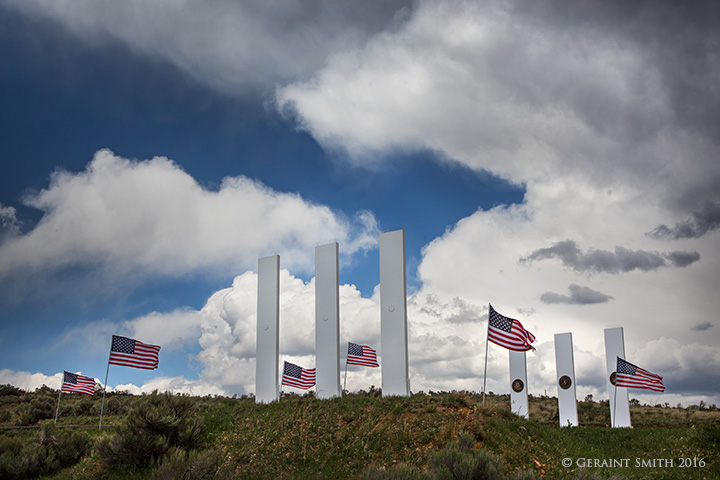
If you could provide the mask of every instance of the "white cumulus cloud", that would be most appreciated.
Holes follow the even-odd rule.
[[[277,192],[254,180],[242,176],[225,178],[217,190],[207,190],[169,159],[162,156],[140,162],[119,157],[107,150],[100,150],[82,173],[59,171],[53,174],[48,188],[26,196],[25,203],[44,212],[41,221],[27,233],[13,236],[0,245],[0,278],[75,267],[102,267],[115,274],[176,275],[209,270],[229,272],[253,268],[258,257],[279,252],[283,254],[285,266],[307,272],[312,264],[311,254],[315,245],[337,240],[347,246],[342,250],[345,260],[356,251],[372,247],[376,241],[377,224],[370,212],[359,212],[355,218],[346,218],[325,206],[312,204],[296,194]]]

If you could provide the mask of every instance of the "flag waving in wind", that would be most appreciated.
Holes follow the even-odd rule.
[[[74,392],[94,396],[96,383],[94,379],[89,377],[64,371],[64,376],[61,388],[61,392]]]
[[[368,346],[360,345],[354,343],[348,342],[347,365],[358,365],[372,367],[379,367],[376,351]]]
[[[488,340],[507,349],[515,351],[521,351],[536,350],[531,344],[535,341],[535,336],[524,328],[521,323],[517,320],[506,317],[496,312],[490,304],[489,311],[488,336]]]
[[[159,364],[159,356],[160,346],[145,344],[137,340],[119,336],[113,335],[110,355],[109,360],[109,364],[125,366],[144,369],[156,369]]]
[[[292,363],[284,361],[284,365],[282,381],[282,385],[286,385],[303,389],[308,389],[316,384],[316,369],[306,369]]]
[[[663,392],[665,388],[660,376],[636,366],[618,357],[617,362],[616,378],[615,385],[618,387],[623,387],[641,389],[649,389],[654,391]]]

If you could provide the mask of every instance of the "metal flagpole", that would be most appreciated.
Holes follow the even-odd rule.
[[[489,323],[490,319],[488,313],[488,326],[486,338],[486,345],[485,364],[484,368],[483,389],[483,394],[482,405],[485,406],[486,381],[487,365],[488,352],[489,342]]]
[[[100,416],[99,429],[101,429],[102,424],[102,420],[104,408],[105,395],[106,393],[108,376],[109,372],[109,368],[110,362],[109,364],[110,357],[112,350],[112,342],[111,344],[111,349],[109,354],[107,367],[106,374],[105,383],[103,391],[103,396],[101,406],[101,412]]]
[[[54,422],[56,425],[58,416],[59,411],[60,399],[62,392],[62,385],[59,393],[57,406],[56,411],[55,420]],[[64,384],[64,380],[63,378],[63,382]]]

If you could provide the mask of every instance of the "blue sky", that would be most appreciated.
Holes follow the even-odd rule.
[[[2,0],[0,4],[0,131],[0,290],[0,380],[29,388],[56,380],[65,369],[103,379],[111,334],[116,333],[163,345],[160,370],[149,372],[112,366],[109,385],[140,392],[155,388],[198,393],[242,394],[254,391],[254,272],[259,255],[281,254],[282,282],[281,355],[297,363],[313,366],[313,246],[338,240],[341,252],[342,340],[379,346],[377,234],[399,228],[406,229],[412,390],[480,388],[488,301],[504,314],[519,318],[540,340],[529,369],[531,393],[554,392],[553,333],[573,331],[579,392],[604,396],[602,328],[624,325],[628,359],[669,379],[665,402],[718,401],[720,355],[716,328],[720,210],[718,58],[717,7],[709,2],[680,7],[668,3],[652,8],[610,3],[555,11],[553,3],[372,2],[363,7],[310,1],[269,3],[256,7],[221,0],[208,9],[193,0],[172,8],[166,5]],[[508,391],[506,353],[490,347],[490,390]],[[381,384],[378,371],[351,370],[350,388]]]

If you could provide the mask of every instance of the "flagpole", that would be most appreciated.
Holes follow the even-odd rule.
[[[102,424],[102,420],[104,408],[105,394],[106,394],[107,384],[109,372],[109,367],[110,363],[109,363],[111,352],[112,354],[112,343],[111,345],[111,349],[109,354],[107,367],[106,372],[105,385],[104,383],[103,396],[101,406],[101,412],[100,416],[99,429],[101,429]]]
[[[346,359],[346,365],[344,377],[343,390],[346,390],[347,372],[348,370],[348,365],[347,356]]]
[[[55,418],[54,422],[56,425],[59,412],[60,399],[62,392],[62,385],[61,383],[61,388],[59,392],[58,401],[57,405]],[[63,378],[63,382],[64,384],[64,380]]]
[[[486,346],[484,371],[483,384],[483,395],[482,402],[483,408],[485,405],[486,382],[487,364],[488,353],[489,341],[489,324],[490,318],[488,312],[488,327],[486,333]]]

